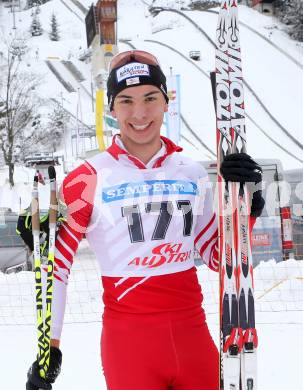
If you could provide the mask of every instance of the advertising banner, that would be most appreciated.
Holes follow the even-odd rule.
[[[169,99],[169,106],[168,111],[166,115],[167,137],[172,140],[176,144],[178,144],[180,140],[181,123],[180,102],[180,75],[171,75],[167,77],[167,87]]]

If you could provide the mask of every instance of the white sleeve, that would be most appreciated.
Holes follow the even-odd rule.
[[[60,340],[63,326],[64,316],[66,304],[67,290],[67,284],[63,283],[55,278],[54,277],[53,293],[52,308],[55,308],[55,310],[52,310],[51,333],[51,338]]]
[[[53,283],[52,306],[51,331],[51,339],[55,339],[60,340],[62,330],[66,303],[67,289],[67,284],[56,278],[55,273],[54,276]],[[42,270],[42,280],[43,298],[43,302],[45,302],[47,281],[47,267],[43,265]]]

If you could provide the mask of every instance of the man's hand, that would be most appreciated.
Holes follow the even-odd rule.
[[[254,183],[258,183],[262,181],[262,169],[248,154],[244,153],[233,153],[225,156],[220,168],[221,174],[226,182]]]
[[[62,358],[62,354],[59,348],[51,346],[50,349],[50,365],[46,375],[45,379],[40,377],[39,369],[37,361],[33,363],[28,372],[27,377],[28,379],[26,385],[26,390],[37,390],[41,389],[50,390],[52,389],[52,383],[54,383],[59,374],[61,370]]]
[[[265,202],[262,196],[262,192],[260,183],[262,182],[262,170],[261,166],[254,161],[248,154],[244,153],[234,153],[226,156],[225,157],[221,165],[220,170],[222,176],[226,182],[238,182],[247,184],[251,199],[251,216],[256,218],[261,215],[265,204]]]

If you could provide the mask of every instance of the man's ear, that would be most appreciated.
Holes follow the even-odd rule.
[[[168,103],[165,103],[164,112],[167,112],[168,110]]]
[[[111,112],[111,116],[114,118],[116,118],[116,114],[114,108]]]

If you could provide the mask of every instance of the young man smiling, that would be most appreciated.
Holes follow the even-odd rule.
[[[202,295],[194,264],[194,248],[199,252],[204,262],[214,271],[218,271],[217,220],[212,205],[212,193],[206,172],[199,164],[181,154],[182,149],[160,134],[164,114],[168,108],[166,80],[157,60],[152,54],[137,50],[121,53],[114,57],[111,63],[108,81],[108,100],[111,112],[119,124],[120,134],[115,136],[110,147],[71,172],[63,182],[60,199],[66,203],[68,214],[67,220],[60,228],[56,242],[54,295],[53,301],[51,363],[45,380],[40,378],[36,361],[28,373],[27,390],[50,389],[60,371],[62,355],[59,348],[65,305],[68,277],[75,253],[84,232],[101,268],[104,306],[101,352],[103,368],[108,390],[217,390],[219,385],[218,370],[219,366],[218,353],[208,329],[202,303]],[[227,172],[241,175],[242,181],[257,181],[261,178],[260,168],[245,154],[245,173],[239,166],[239,161],[234,160],[227,166]],[[263,205],[254,201],[254,216],[262,211]]]

